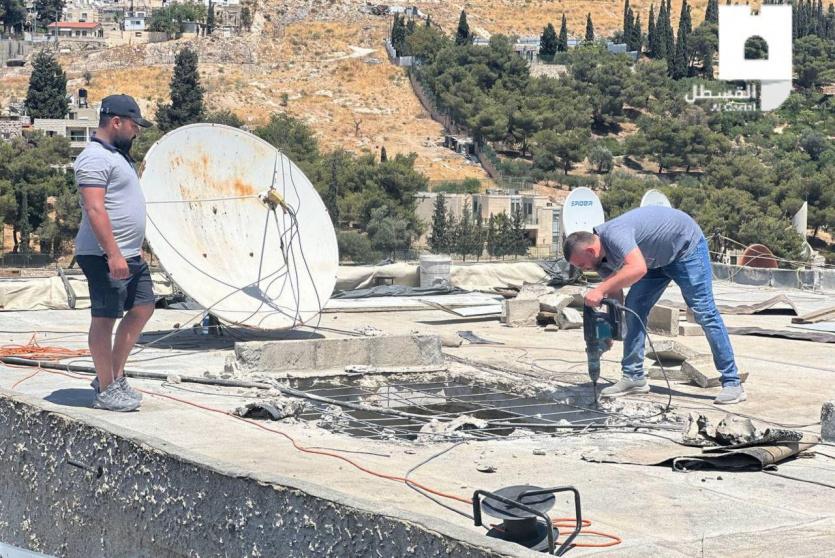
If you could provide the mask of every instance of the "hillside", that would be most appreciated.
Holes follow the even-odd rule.
[[[381,44],[388,33],[391,16],[376,16],[359,11],[366,2],[354,1],[317,2],[261,0],[251,32],[241,37],[185,39],[157,44],[124,46],[91,52],[83,51],[61,55],[61,62],[70,79],[70,90],[86,86],[93,102],[113,92],[132,94],[151,115],[157,101],[166,101],[175,51],[189,44],[198,49],[202,80],[209,110],[230,109],[251,125],[265,121],[271,112],[281,111],[306,120],[313,128],[324,147],[377,151],[384,145],[389,154],[415,151],[418,155],[417,167],[434,180],[485,176],[481,168],[438,145],[443,129],[424,115],[403,71],[389,64]],[[597,32],[607,34],[621,27],[622,2],[565,0],[551,1],[476,0],[463,4],[444,2],[416,2],[417,6],[448,32],[454,32],[462,5],[467,10],[472,32],[482,36],[498,33],[525,35],[540,34],[544,22],[553,21],[557,26],[564,11],[572,35],[580,35],[585,26],[586,13],[591,12]],[[25,96],[29,68],[0,68],[0,103]],[[694,21],[701,21],[707,0],[695,0],[693,4]],[[648,12],[650,0],[636,0],[630,3],[642,13]],[[681,1],[673,0],[673,14],[677,16]],[[88,70],[93,77],[87,85],[82,76]]]

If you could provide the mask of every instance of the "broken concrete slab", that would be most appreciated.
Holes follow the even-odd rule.
[[[647,322],[647,329],[652,333],[668,336],[677,336],[679,331],[679,309],[667,306],[657,305],[651,309]]]
[[[719,387],[721,384],[721,376],[714,366],[712,356],[703,356],[687,360],[682,364],[682,369],[690,378],[695,383],[703,388]],[[745,382],[748,376],[748,372],[739,372],[741,382]]]
[[[540,311],[547,312],[558,314],[572,303],[574,299],[573,295],[554,293],[552,293],[539,297]]]
[[[252,373],[297,372],[295,371],[341,369],[349,365],[368,365],[378,367],[439,365],[443,363],[440,338],[436,336],[398,335],[394,336],[360,337],[341,339],[318,339],[244,342],[235,344],[235,354],[239,368],[243,371]]]
[[[681,381],[686,382],[692,380],[689,374],[683,370],[681,364],[664,365],[663,372],[661,367],[656,363],[654,363],[647,367],[646,371],[649,378],[655,380],[665,380],[664,372],[666,372],[666,377],[671,381]]]
[[[645,352],[646,357],[656,361],[673,364],[683,362],[688,359],[696,358],[699,354],[694,350],[672,339],[660,339],[658,340],[653,340],[654,351],[648,340],[646,343]]]
[[[542,284],[525,284],[520,289],[514,300],[537,300],[542,296],[555,293],[555,288]]]
[[[821,410],[821,438],[823,442],[835,443],[835,400],[831,400],[823,403]]]
[[[520,326],[535,325],[540,306],[538,299],[524,299],[520,300],[519,298],[502,301],[502,319],[503,323],[513,326]]]
[[[583,318],[581,312],[573,308],[564,308],[556,317],[558,327],[564,330],[581,328],[583,325]]]
[[[678,334],[681,336],[703,336],[703,330],[700,325],[694,323],[684,322],[679,325],[678,330]]]

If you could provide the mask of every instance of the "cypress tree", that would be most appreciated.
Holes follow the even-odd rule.
[[[558,45],[558,38],[555,29],[550,21],[544,29],[540,39],[540,44],[539,55],[550,57],[557,53]]]
[[[673,32],[671,21],[671,0],[668,0],[665,12],[664,29],[665,49],[665,56],[670,63],[675,58],[675,42],[676,38]]]
[[[687,42],[686,33],[680,31],[676,42],[675,53],[672,62],[668,68],[670,76],[674,79],[681,79],[687,75]]]
[[[331,165],[331,175],[330,180],[326,194],[323,200],[330,215],[332,222],[336,228],[339,224],[338,189],[339,183],[337,175],[337,156],[332,156],[330,161]]]
[[[68,105],[66,85],[67,81],[66,74],[52,53],[44,49],[35,56],[25,103],[28,113],[33,118],[47,118],[60,119],[66,117]]]
[[[637,51],[639,58],[641,53],[643,45],[643,39],[641,18],[639,13],[636,19],[633,28],[633,39],[632,50]]]
[[[587,19],[585,35],[585,42],[593,42],[595,37],[594,32],[594,28],[592,20],[590,13],[587,14]]]
[[[705,17],[705,21],[718,24],[718,0],[708,0],[708,2]]]
[[[665,24],[666,18],[666,3],[662,0],[660,9],[655,28],[655,45],[654,54],[656,59],[667,59],[667,38],[666,36],[667,28]]]
[[[159,128],[166,132],[184,125],[199,122],[204,115],[203,96],[204,90],[200,84],[198,68],[198,58],[197,53],[189,48],[185,48],[178,52],[175,58],[175,68],[170,84],[171,104],[158,106],[156,117]]]
[[[566,52],[568,49],[568,41],[567,22],[564,13],[562,16],[561,27],[559,35],[558,46],[558,52]]]
[[[432,229],[428,240],[430,249],[434,253],[441,253],[447,251],[449,247],[449,241],[447,233],[447,213],[444,194],[439,193],[435,200],[432,222]]]
[[[206,34],[210,35],[213,33],[215,25],[215,18],[214,3],[210,0],[207,11],[206,22]]]
[[[654,58],[656,54],[656,30],[654,8],[654,4],[651,4],[649,16],[647,39],[648,43],[648,52],[649,56]]]
[[[391,34],[391,42],[393,47],[398,55],[403,55],[404,53],[406,34],[406,29],[404,19],[397,14],[395,14]]]
[[[456,33],[456,40],[455,38],[456,45],[463,45],[471,43],[471,37],[466,14],[463,9],[460,14],[459,19],[458,25]]]
[[[380,163],[384,163],[388,161],[387,152],[385,146],[381,146],[380,159]]]
[[[427,15],[427,17],[425,21],[425,26],[426,28],[430,28],[432,24],[431,23],[431,16],[429,15]]]
[[[630,5],[629,0],[626,0],[624,7],[623,20],[623,26],[622,24],[624,41],[628,43],[628,37],[630,37],[632,33],[632,26],[634,23],[634,15],[631,9]]]

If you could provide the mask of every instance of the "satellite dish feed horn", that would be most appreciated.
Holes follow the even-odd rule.
[[[665,194],[658,190],[654,189],[649,189],[644,195],[641,200],[640,207],[653,206],[672,207],[671,203]]]
[[[335,285],[338,262],[337,241],[332,223],[324,204],[308,178],[287,156],[265,141],[243,130],[216,124],[193,124],[169,132],[152,146],[145,158],[141,182],[146,199],[147,219],[146,236],[162,266],[183,291],[215,316],[229,323],[265,329],[286,329],[301,325],[317,317],[329,298]]]
[[[573,190],[566,199],[562,213],[563,223],[563,232],[566,237],[574,232],[581,231],[592,232],[594,227],[601,224],[605,221],[605,217],[602,205],[597,195],[590,189],[586,187],[580,187]]]

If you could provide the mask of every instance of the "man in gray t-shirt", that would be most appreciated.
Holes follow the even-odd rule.
[[[706,240],[698,224],[684,212],[666,207],[648,206],[629,211],[620,216],[594,228],[593,232],[575,232],[566,239],[563,253],[570,263],[586,271],[597,270],[605,280],[585,295],[585,304],[594,307],[599,306],[603,298],[623,299],[623,289],[630,288],[626,300],[626,331],[624,336],[623,379],[600,392],[603,397],[616,397],[633,393],[645,393],[650,390],[643,370],[645,333],[644,328],[650,311],[672,280],[678,285],[687,304],[692,309],[710,344],[715,365],[722,377],[722,391],[714,402],[720,404],[732,404],[746,400],[746,395],[741,385],[728,333],[715,304],[712,289],[712,269]]]
[[[129,354],[154,309],[154,298],[149,270],[141,255],[145,229],[145,200],[130,152],[131,145],[141,128],[151,124],[143,118],[134,99],[125,95],[112,95],[102,100],[99,125],[93,139],[75,161],[74,170],[82,208],[82,219],[76,239],[76,258],[87,279],[90,293],[92,316],[88,341],[97,376],[92,385],[96,393],[94,407],[117,411],[130,411],[140,407],[141,395],[129,386],[124,376],[124,368]],[[118,318],[123,318],[117,329],[113,339],[113,329]]]

